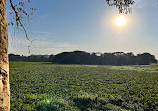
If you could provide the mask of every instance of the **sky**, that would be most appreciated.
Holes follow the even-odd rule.
[[[32,19],[26,24],[26,28],[30,39],[33,40],[33,44],[31,46],[31,50],[30,54],[56,54],[61,52],[79,50],[90,52],[119,52],[117,51],[126,52],[134,52],[134,54],[149,52],[154,55],[155,55],[158,60],[158,43],[157,45],[158,37],[158,1],[154,0],[135,0],[135,4],[132,8],[132,14],[119,14],[117,9],[114,7],[110,7],[106,4],[105,0],[48,0],[44,2],[43,0],[32,0],[30,6],[38,9],[37,10]],[[20,30],[18,31],[11,27],[9,27],[9,53],[24,55],[29,55],[28,50],[28,46],[30,43],[26,38],[24,33]],[[115,21],[118,16],[123,16],[126,20],[126,24],[120,27],[116,25]],[[10,16],[8,14],[8,21]]]

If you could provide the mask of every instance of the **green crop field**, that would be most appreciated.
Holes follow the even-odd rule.
[[[11,111],[104,111],[108,110],[115,111],[145,111],[158,111],[158,65],[156,64],[151,65],[147,66],[99,66],[77,65],[54,65],[50,63],[16,62],[10,62],[10,76],[11,98]]]

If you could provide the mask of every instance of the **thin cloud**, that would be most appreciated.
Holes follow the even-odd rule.
[[[42,31],[44,32],[38,31],[29,31],[29,33],[34,34],[41,34],[54,36],[56,34],[52,32],[46,32]]]

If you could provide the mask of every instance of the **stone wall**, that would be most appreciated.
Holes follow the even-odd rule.
[[[10,99],[9,82],[9,71],[8,54],[8,31],[6,15],[6,0],[0,0],[0,111],[9,111],[10,109]]]

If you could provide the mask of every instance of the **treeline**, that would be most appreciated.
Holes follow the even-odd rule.
[[[75,51],[71,52],[63,52],[56,55],[39,55],[23,56],[11,54],[9,54],[9,60],[12,61],[20,61],[37,62],[51,62],[55,64],[75,64],[92,65],[119,65],[117,66],[124,65],[148,65],[152,63],[157,63],[157,61],[155,58],[155,56],[150,54],[151,53],[146,53],[134,55],[132,52],[128,53],[121,52],[107,53],[90,53],[83,51]]]
[[[20,56],[22,55],[9,54],[9,61],[18,61],[31,62],[51,62],[54,57],[54,55],[37,55],[23,56],[24,55]]]
[[[157,63],[157,60],[156,60],[154,55],[152,55],[149,53],[137,54],[136,56],[132,53],[117,52],[111,53],[90,53],[82,51],[75,51],[73,52],[64,52],[56,55],[53,60],[52,62],[58,64],[79,64],[96,65],[147,65],[151,63]]]

